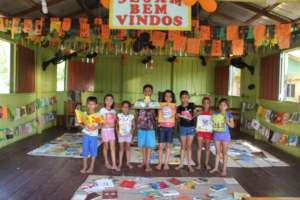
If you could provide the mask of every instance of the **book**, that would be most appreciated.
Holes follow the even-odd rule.
[[[210,188],[212,191],[216,192],[223,191],[227,189],[224,184],[213,184],[215,185],[211,185]]]
[[[197,118],[197,122],[196,129],[198,132],[212,132],[213,130],[212,115],[199,115]]]
[[[214,114],[213,113],[212,118],[213,131],[218,132],[223,132],[225,131],[226,123],[226,117],[224,115],[220,114]]]
[[[167,180],[169,181],[167,182],[169,182],[175,185],[179,185],[183,183],[182,181],[176,178],[171,178]]]
[[[176,105],[175,103],[171,103],[164,102],[160,103],[160,108],[161,108],[158,113],[158,119],[159,123],[164,123],[175,124]]]
[[[180,194],[177,190],[171,189],[170,190],[166,190],[160,191],[160,193],[163,197],[167,197],[178,196]]]
[[[110,188],[114,187],[114,183],[113,183],[112,179],[100,179],[95,181],[98,186],[107,189],[105,188]]]
[[[92,125],[99,124],[104,122],[104,120],[103,116],[101,116],[95,113],[90,115],[86,114],[86,113],[76,109],[75,112],[76,119],[77,123],[83,124],[86,125]]]
[[[289,135],[288,138],[288,145],[291,146],[297,146],[298,144],[298,136],[294,135]]]
[[[120,183],[120,187],[127,188],[131,189],[134,188],[134,187],[136,183],[135,181],[129,180],[124,180]]]
[[[165,182],[161,181],[162,182],[158,182],[150,183],[150,187],[154,189],[164,189],[169,187]]]
[[[104,190],[102,193],[102,200],[117,200],[118,198],[118,194],[117,190]]]

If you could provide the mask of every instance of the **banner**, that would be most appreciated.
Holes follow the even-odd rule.
[[[109,19],[109,25],[110,29],[139,29],[146,30],[144,29],[153,30],[191,30],[191,7],[183,4],[181,0],[110,0]]]

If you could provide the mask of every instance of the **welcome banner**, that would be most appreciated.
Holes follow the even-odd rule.
[[[191,30],[191,7],[183,4],[181,0],[110,0],[109,19],[109,23],[110,29],[139,29],[146,30],[144,29],[153,30]]]

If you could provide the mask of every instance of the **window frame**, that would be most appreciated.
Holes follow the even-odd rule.
[[[241,97],[241,83],[242,69],[234,67],[233,65],[229,65],[228,80],[228,93],[227,91],[228,95],[227,93],[228,96],[237,97]],[[233,92],[233,87],[232,89],[233,81],[233,70],[236,69],[234,68],[239,69],[240,73],[240,80],[239,95],[234,95]]]
[[[12,94],[14,91],[14,59],[15,57],[14,52],[15,54],[14,49],[14,44],[10,41],[3,38],[0,38],[1,41],[9,44],[10,51],[9,52],[9,63],[10,61],[9,66],[9,88],[8,92],[0,92],[0,95],[5,95]]]
[[[67,69],[68,61],[66,60],[61,63],[64,63],[64,83],[63,90],[58,90],[58,78],[57,80],[58,73],[58,69],[57,67],[56,70],[56,92],[63,92],[67,91]],[[55,66],[58,67],[59,64],[62,64],[60,63]]]

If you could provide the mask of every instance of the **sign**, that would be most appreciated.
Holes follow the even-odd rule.
[[[109,23],[110,29],[139,29],[146,30],[144,29],[153,30],[191,30],[191,7],[183,4],[181,0],[110,0],[109,19]]]

